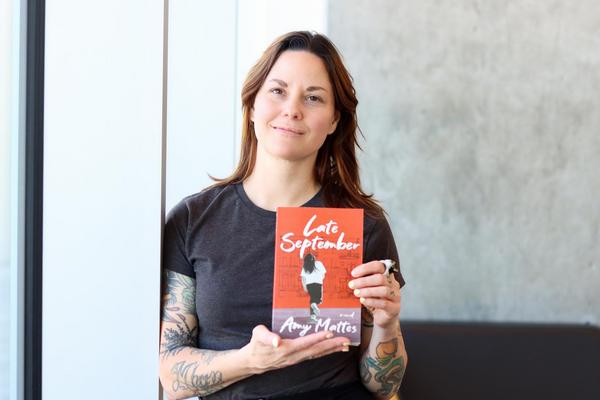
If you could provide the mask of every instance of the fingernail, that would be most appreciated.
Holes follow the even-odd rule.
[[[360,290],[359,289],[355,289],[354,291],[354,295],[357,296],[361,295],[360,294]]]
[[[273,338],[272,340],[272,344],[274,348],[277,348],[279,343],[277,338]]]
[[[349,348],[344,346],[341,351],[344,352],[349,352]]]
[[[352,270],[351,273],[352,276],[356,277],[357,275],[357,274],[356,270]]]
[[[355,282],[351,281],[348,283],[348,286],[352,289],[354,289],[354,283]]]
[[[366,299],[363,297],[360,298],[360,303],[363,304],[365,303]]]
[[[329,332],[328,334],[327,332],[326,338],[329,339],[333,337],[334,336],[333,333]]]

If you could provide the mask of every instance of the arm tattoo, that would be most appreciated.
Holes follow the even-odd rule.
[[[195,318],[196,313],[195,306],[195,280],[185,275],[168,270],[164,271],[164,283],[162,313],[162,321],[174,324],[173,326],[165,327],[160,352],[163,358],[170,356],[176,355],[186,347],[196,345],[198,330],[196,324],[192,324],[192,328],[188,323],[188,318]]]
[[[224,387],[222,373],[219,371],[213,371],[203,374],[196,373],[198,366],[197,362],[186,363],[185,361],[176,363],[172,368],[171,371],[175,376],[172,386],[173,392],[188,390],[199,396],[205,396],[219,390]]]
[[[173,324],[164,327],[163,336],[161,344],[161,354],[163,358],[176,355],[184,350],[188,350],[190,355],[200,355],[198,360],[195,356],[195,361],[179,361],[172,366],[171,371],[174,377],[172,388],[173,392],[184,391],[191,391],[194,395],[205,396],[224,388],[222,372],[218,370],[214,370],[204,373],[201,368],[198,372],[199,365],[209,365],[215,358],[229,353],[229,351],[216,351],[194,348],[197,344],[198,328],[196,324],[196,313],[195,298],[196,294],[195,279],[169,270],[165,270],[162,305],[162,321]]]
[[[181,315],[181,313],[195,315],[196,311],[195,302],[195,295],[196,291],[194,279],[182,274],[177,273],[169,270],[165,270],[164,277],[164,283],[162,313],[162,321],[176,323],[180,322],[173,314]],[[176,305],[179,301],[180,305]]]
[[[186,347],[191,346],[192,347],[196,345],[197,335],[197,328],[195,327],[191,329],[181,314],[177,314],[181,317],[183,324],[176,325],[175,328],[169,328],[165,329],[163,340],[161,344],[162,349],[161,353],[163,357],[176,355]]]
[[[405,371],[404,358],[401,356],[396,358],[396,354],[398,350],[398,339],[395,338],[389,341],[379,343],[376,349],[376,357],[373,357],[367,352],[360,363],[360,372],[361,378],[364,384],[368,384],[373,380],[380,385],[377,394],[387,396],[395,392],[399,387]]]

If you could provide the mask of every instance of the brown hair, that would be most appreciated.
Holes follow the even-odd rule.
[[[228,177],[223,179],[213,178],[218,186],[233,183],[243,182],[252,173],[255,163],[257,147],[257,141],[250,115],[257,94],[271,69],[281,54],[286,50],[299,51],[307,51],[317,56],[323,61],[333,88],[335,105],[334,106],[340,118],[335,131],[327,137],[317,154],[314,172],[316,181],[322,186],[325,205],[331,207],[363,208],[369,214],[376,216],[383,216],[383,210],[372,197],[363,191],[360,184],[358,163],[356,157],[356,148],[360,148],[357,139],[357,134],[360,130],[357,121],[356,109],[358,102],[352,80],[336,48],[328,38],[321,34],[305,31],[297,31],[285,34],[276,39],[265,51],[259,60],[250,70],[244,82],[241,93],[242,107],[242,142],[239,162],[234,172]]]

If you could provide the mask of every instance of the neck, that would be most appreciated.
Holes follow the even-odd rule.
[[[251,201],[258,206],[267,210],[274,211],[279,207],[294,207],[303,205],[317,193],[320,187],[314,178],[314,159],[309,159],[298,161],[290,161],[259,156],[256,160],[256,164],[251,174],[243,183],[244,190]]]

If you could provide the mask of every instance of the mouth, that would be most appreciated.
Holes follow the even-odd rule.
[[[302,135],[305,133],[304,132],[290,127],[282,126],[271,125],[272,128],[279,132],[289,135]]]

